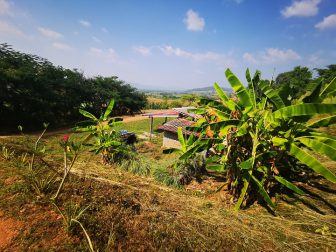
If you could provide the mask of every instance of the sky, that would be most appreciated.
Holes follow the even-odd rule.
[[[210,86],[215,82],[225,87],[229,86],[224,74],[225,69],[229,68],[245,83],[245,71],[247,67],[253,72],[258,69],[262,71],[262,78],[274,78],[280,73],[290,70],[299,65],[311,68],[323,68],[328,65],[336,63],[336,0],[178,0],[96,0],[0,0],[0,43],[8,43],[16,50],[41,56],[57,65],[81,71],[87,76],[115,76],[141,89],[180,90]]]

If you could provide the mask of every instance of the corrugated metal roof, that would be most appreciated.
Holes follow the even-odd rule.
[[[168,132],[177,133],[178,128],[181,127],[183,133],[189,135],[193,133],[190,131],[186,131],[185,128],[191,126],[195,124],[195,122],[187,120],[182,118],[178,118],[178,119],[173,120],[166,123],[165,124],[158,127],[159,130],[168,131]]]

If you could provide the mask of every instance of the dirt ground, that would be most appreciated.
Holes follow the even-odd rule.
[[[13,240],[18,234],[20,230],[22,227],[22,223],[21,223],[18,221],[11,218],[6,217],[4,213],[1,210],[0,213],[0,251],[9,245],[10,245]]]

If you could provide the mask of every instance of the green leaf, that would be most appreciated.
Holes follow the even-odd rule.
[[[187,151],[186,150],[186,145],[182,130],[181,126],[180,128],[179,126],[177,132],[179,142],[180,142],[182,149],[183,152]]]
[[[218,96],[226,107],[227,107],[231,110],[235,110],[236,109],[236,105],[235,102],[234,102],[230,99],[229,99],[221,87],[216,83],[214,83],[214,88]]]
[[[288,140],[284,138],[277,137],[273,137],[272,140],[274,146],[283,146],[286,142],[287,144]]]
[[[178,152],[180,152],[180,150],[175,148],[167,148],[169,149],[164,149],[163,152],[164,154],[168,154]]]
[[[224,169],[224,165],[220,164],[209,164],[211,165],[208,165],[207,164],[206,169],[209,170],[217,172],[222,172],[226,169]]]
[[[274,177],[278,182],[282,184],[286,187],[290,189],[296,193],[301,195],[305,195],[305,192],[304,192],[292,183],[288,181],[282,177],[278,176],[274,176]]]
[[[243,178],[244,185],[241,191],[241,193],[238,199],[237,203],[236,203],[234,208],[236,211],[239,210],[243,201],[249,185],[252,171],[251,171],[244,173],[242,180]]]
[[[265,95],[276,107],[278,109],[285,107],[285,105],[283,101],[279,95],[278,92],[273,89],[267,82],[268,81],[260,81],[259,83],[259,87],[261,90]]]
[[[307,124],[308,127],[316,128],[321,127],[326,127],[336,123],[336,115],[332,115],[332,116],[325,117]]]
[[[305,103],[311,103],[318,102],[321,98],[320,93],[322,85],[322,81],[318,81],[320,82],[313,82],[307,85],[306,90],[305,94],[299,99],[299,101],[303,101]]]
[[[103,116],[103,120],[106,120],[111,113],[114,106],[115,101],[113,100],[115,99],[111,99],[105,112]]]
[[[186,142],[186,147],[190,146],[195,140],[195,135],[191,134],[188,138]]]
[[[326,97],[335,92],[336,88],[336,76],[330,83],[326,85],[326,86],[323,90],[320,95],[323,97]]]
[[[313,115],[324,114],[335,113],[336,111],[336,104],[327,104],[311,103],[307,103],[309,104],[304,104],[294,105],[282,108],[276,111],[272,114],[273,119],[278,119],[282,118],[284,119],[297,116]]]
[[[214,84],[214,88],[219,98],[225,103],[229,100],[229,99],[223,90],[217,83],[216,81]]]
[[[312,169],[316,172],[320,174],[328,180],[334,183],[336,183],[336,177],[330,170],[325,167],[317,160],[314,157],[304,150],[300,148],[293,143],[292,143],[290,147],[290,154],[296,158],[302,163],[306,165]]]
[[[96,122],[99,120],[93,115],[89,112],[81,109],[79,109],[79,112],[84,116],[91,119]]]
[[[264,188],[261,182],[256,178],[252,175],[251,175],[253,180],[258,187],[259,191],[259,192],[262,196],[263,197],[267,204],[273,208],[275,208],[275,206],[268,194]]]
[[[315,151],[319,153],[323,154],[327,156],[331,159],[335,161],[336,161],[336,149],[335,149],[327,144],[312,138],[303,137],[299,137],[295,139],[298,140],[305,145]]]
[[[240,101],[243,105],[245,107],[253,106],[253,103],[251,98],[247,90],[246,89],[236,76],[232,73],[230,69],[225,70],[225,74],[230,84],[238,97],[239,97]]]
[[[250,158],[244,161],[239,164],[239,167],[242,169],[250,170],[252,168],[253,162],[253,158]]]

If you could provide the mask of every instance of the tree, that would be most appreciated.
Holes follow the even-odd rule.
[[[147,101],[145,95],[133,87],[120,80],[116,76],[87,78],[80,72],[75,69],[74,70],[66,69],[60,66],[55,66],[47,60],[37,56],[24,53],[13,50],[8,44],[0,44],[0,117],[5,119],[1,125],[2,129],[16,129],[18,125],[22,125],[27,129],[34,129],[40,126],[44,122],[48,122],[53,126],[60,126],[73,123],[81,119],[77,112],[79,109],[83,107],[99,115],[112,96],[116,102],[115,111],[115,115],[127,114],[140,111],[145,106]]]
[[[314,70],[318,71],[319,77],[323,78],[325,82],[329,83],[330,81],[336,77],[336,64],[330,64],[332,65],[328,65],[326,69],[322,69],[316,68]]]
[[[312,81],[312,72],[306,67],[297,66],[291,71],[285,72],[278,75],[275,81],[274,86],[276,89],[283,90],[282,93],[280,90],[280,96],[285,100],[297,99],[299,97],[304,93],[307,87]],[[284,94],[288,95],[290,96],[285,97],[284,98]]]

